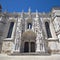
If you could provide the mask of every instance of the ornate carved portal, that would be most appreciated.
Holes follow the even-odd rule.
[[[27,31],[23,33],[22,36],[21,46],[23,48],[20,50],[24,50],[22,52],[26,53],[25,52],[27,53],[30,52],[35,52],[35,48],[36,44],[35,45],[36,39],[36,34],[32,31]]]

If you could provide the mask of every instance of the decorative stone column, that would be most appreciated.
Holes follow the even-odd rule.
[[[21,38],[21,19],[19,17],[17,20],[16,31],[15,37],[14,48],[15,46],[14,51],[15,52],[20,52],[20,48]]]
[[[37,32],[35,33],[37,33],[36,42],[36,52],[45,52],[44,45],[44,39],[42,31],[43,31],[42,28],[42,24],[39,16],[38,11],[36,11],[36,15],[35,24],[35,31],[37,28]]]
[[[36,38],[36,52],[40,52],[40,43],[38,38]]]
[[[37,34],[36,43],[36,52],[45,52],[45,50],[43,38],[41,35],[42,34]]]

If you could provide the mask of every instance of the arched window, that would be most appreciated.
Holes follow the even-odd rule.
[[[31,29],[32,28],[32,24],[30,23],[27,24],[27,29]]]
[[[11,38],[13,28],[14,24],[14,22],[11,22],[10,25],[8,33],[7,38]]]
[[[47,35],[48,38],[52,38],[49,26],[49,23],[47,22],[45,22],[45,24]]]

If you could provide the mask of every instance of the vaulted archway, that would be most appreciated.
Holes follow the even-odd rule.
[[[24,53],[35,52],[35,48],[36,44],[35,45],[36,41],[36,34],[32,31],[31,30],[24,32],[22,35],[22,40],[21,45],[22,43],[22,49]]]

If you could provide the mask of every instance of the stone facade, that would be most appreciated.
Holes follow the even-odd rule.
[[[51,12],[47,13],[41,13],[36,10],[37,11],[33,13],[29,8],[29,11],[27,12],[23,12],[23,11],[20,13],[12,13],[4,12],[0,12],[0,52],[3,53],[33,53],[31,52],[38,53],[60,53],[60,9],[58,8],[53,8]],[[14,23],[11,23],[12,22]]]

